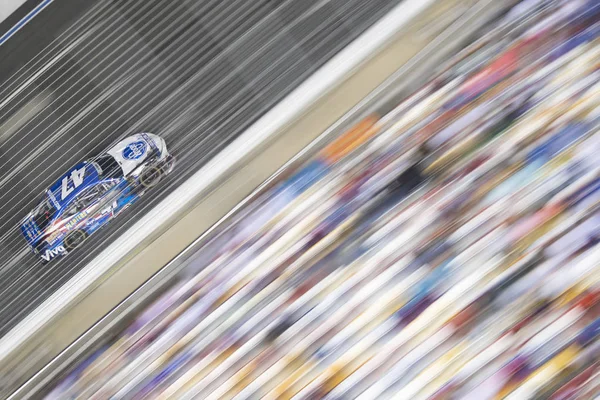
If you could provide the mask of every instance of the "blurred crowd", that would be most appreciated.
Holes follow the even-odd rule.
[[[198,261],[175,286],[139,315],[126,331],[71,372],[46,398],[211,399],[384,399],[593,399],[600,394],[600,190],[600,3],[596,0],[537,0],[522,2],[487,27],[484,35],[454,58],[433,80],[385,115],[368,116],[250,206],[242,220],[197,254]]]

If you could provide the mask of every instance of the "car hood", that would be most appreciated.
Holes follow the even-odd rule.
[[[110,155],[120,164],[125,176],[129,175],[140,165],[151,156],[155,155],[159,158],[163,158],[166,152],[164,141],[156,135],[147,133],[141,133],[126,138],[119,142],[106,153]]]

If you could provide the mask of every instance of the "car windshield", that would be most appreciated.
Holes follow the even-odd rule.
[[[40,230],[44,231],[52,220],[56,213],[56,210],[46,198],[35,210],[33,214],[34,221]]]
[[[105,154],[95,160],[100,167],[102,171],[101,176],[108,178],[121,178],[123,175],[123,170],[115,159],[111,155]]]

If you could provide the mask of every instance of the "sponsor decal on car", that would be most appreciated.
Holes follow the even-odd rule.
[[[147,144],[143,141],[136,141],[126,146],[122,153],[124,158],[129,160],[133,160],[137,159],[141,157],[145,154],[147,148]]]
[[[58,246],[52,249],[47,249],[43,255],[41,256],[43,260],[48,261],[49,261],[57,256],[61,255],[66,254],[66,249],[61,245]]]
[[[51,244],[56,241],[56,239],[63,235],[63,233],[61,230],[57,230],[48,236],[46,240],[47,242],[47,243]]]
[[[58,210],[62,209],[60,204],[56,198],[54,194],[51,190],[47,190],[47,194],[54,207]]]
[[[75,216],[65,224],[65,228],[69,230],[70,229],[71,229],[77,225],[82,221],[90,214],[89,210],[84,210]]]

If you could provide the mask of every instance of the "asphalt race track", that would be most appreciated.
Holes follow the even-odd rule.
[[[94,256],[148,209],[205,163],[304,79],[402,0],[253,0],[102,0],[88,3],[72,0],[58,0],[0,48],[0,302],[0,336],[4,334],[76,273]],[[39,200],[43,191],[70,167],[79,161],[95,155],[120,138],[139,131],[154,132],[166,138],[170,150],[178,159],[174,175],[66,258],[43,266],[30,251],[18,229],[19,222]]]

